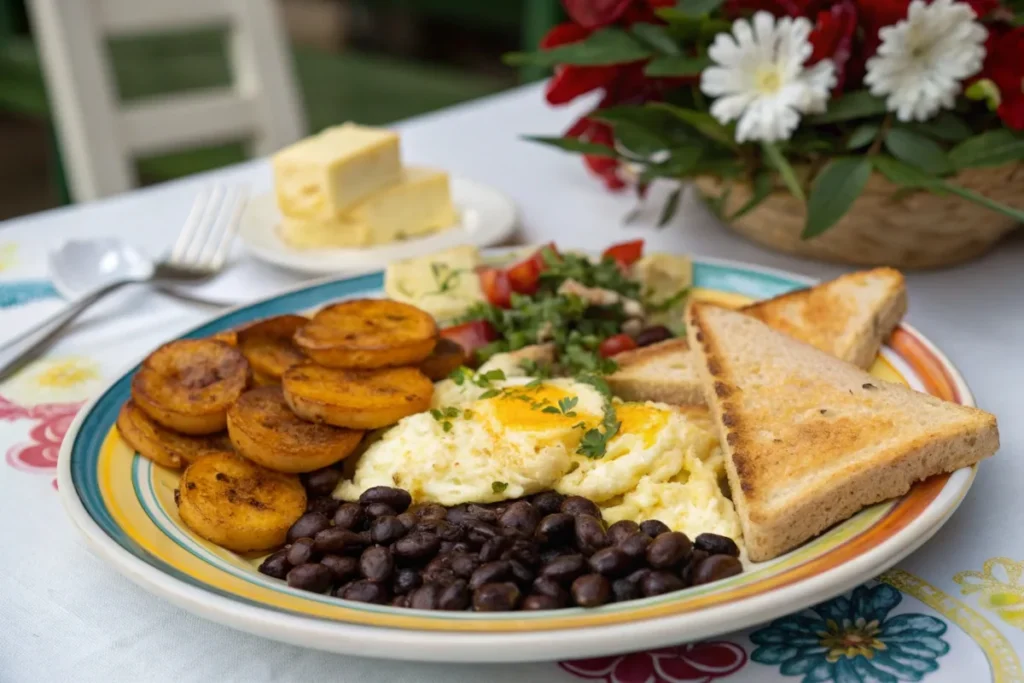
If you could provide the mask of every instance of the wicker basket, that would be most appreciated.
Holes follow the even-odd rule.
[[[859,265],[886,265],[909,269],[943,267],[970,260],[989,250],[1018,224],[1010,218],[953,195],[938,196],[922,191],[909,192],[894,185],[877,173],[872,175],[863,193],[840,221],[820,236],[807,240],[800,239],[806,216],[804,207],[787,192],[777,191],[748,213],[730,224],[732,229],[750,239],[777,250],[815,259]],[[1003,167],[967,169],[953,179],[957,183],[996,201],[1024,210],[1024,164],[1012,164]],[[721,214],[729,216],[750,199],[750,186],[734,184]],[[722,189],[719,179],[701,177],[695,183],[703,193],[718,197]]]

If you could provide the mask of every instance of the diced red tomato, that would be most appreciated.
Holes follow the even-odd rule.
[[[641,258],[643,252],[644,240],[640,239],[619,243],[611,246],[603,252],[602,258],[610,258],[617,262],[621,267],[628,267]]]
[[[608,338],[601,342],[598,348],[599,354],[603,357],[611,357],[625,351],[631,350],[637,348],[637,344],[631,336],[625,333],[621,333]]]
[[[476,320],[440,329],[440,336],[455,342],[462,346],[466,353],[471,356],[476,350],[497,339],[499,334],[489,322],[482,320]]]
[[[501,308],[508,308],[510,305],[510,298],[512,290],[508,275],[505,270],[497,268],[485,268],[479,271],[479,276],[482,289],[485,296],[490,303]]]
[[[507,276],[512,290],[518,293],[526,295],[530,295],[536,292],[538,288],[541,269],[538,265],[534,257],[531,257],[509,267],[506,271]]]

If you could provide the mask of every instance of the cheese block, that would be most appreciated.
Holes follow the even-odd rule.
[[[373,245],[373,238],[368,225],[352,221],[346,214],[325,219],[315,218],[296,218],[283,214],[279,228],[279,236],[291,247],[299,249],[336,248],[359,248]]]
[[[383,189],[371,195],[351,210],[348,217],[354,222],[368,226],[374,244],[381,244],[426,234],[450,227],[456,222],[456,212],[452,204],[447,173],[439,170],[417,167],[406,167],[403,172],[401,182]]]
[[[414,305],[428,312],[440,321],[449,320],[463,313],[473,304],[485,300],[476,270],[482,264],[478,248],[464,245],[423,256],[396,262],[386,268],[384,286],[388,298]]]
[[[330,220],[346,213],[373,193],[401,181],[401,167],[398,135],[391,131],[346,123],[300,141],[278,152],[272,159],[276,197],[281,213],[292,218]]]

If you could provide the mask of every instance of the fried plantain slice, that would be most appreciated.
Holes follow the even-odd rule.
[[[285,400],[294,413],[304,419],[352,429],[370,430],[388,426],[409,415],[428,410],[433,392],[433,382],[417,369],[409,367],[372,370],[351,370],[330,368],[310,364],[292,367],[281,377]]]
[[[124,441],[139,454],[165,467],[177,469],[188,465],[202,457],[219,452],[229,452],[233,449],[226,433],[220,433],[203,436],[190,436],[169,430],[154,421],[130,399],[121,407],[116,424],[119,433]]]
[[[222,342],[206,339],[186,339],[165,344],[147,357],[132,380],[132,398],[138,407],[156,422],[169,429],[185,434],[198,435],[211,434],[225,430],[227,409],[249,385],[250,373],[248,363],[238,350]]]
[[[360,299],[333,304],[320,310],[309,323],[297,331],[294,338],[297,346],[315,362],[326,367],[369,369],[417,364],[431,354],[439,334],[434,319],[427,313],[411,305],[384,299]]]
[[[227,424],[230,440],[239,454],[267,468],[282,472],[303,473],[329,466],[345,458],[353,452],[362,439],[363,431],[346,429],[302,420],[291,411],[284,399],[280,386],[251,389],[243,394],[228,411]]]
[[[220,546],[238,552],[274,550],[285,542],[288,529],[306,511],[306,493],[297,475],[274,472],[233,453],[222,453],[205,457],[188,466],[182,475],[176,496],[180,518],[197,535]]]
[[[237,333],[237,347],[249,363],[253,373],[259,377],[262,385],[268,377],[274,383],[278,382],[281,374],[290,367],[307,360],[303,353],[297,348],[292,339],[296,331],[310,321],[304,316],[288,314],[274,317],[259,321],[240,329]]]
[[[216,333],[210,337],[211,340],[223,342],[233,347],[237,346],[238,339],[237,338],[237,329],[228,329]]]
[[[420,370],[433,381],[439,381],[446,378],[459,367],[468,364],[468,357],[461,345],[447,338],[439,338],[431,354],[419,364]]]

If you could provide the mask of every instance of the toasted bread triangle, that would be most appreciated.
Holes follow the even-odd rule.
[[[847,274],[813,287],[792,292],[744,307],[742,311],[789,335],[860,367],[870,367],[884,341],[898,324],[906,311],[907,301],[903,276],[892,268],[878,268]],[[651,400],[676,404],[701,404],[703,400],[696,360],[685,340],[676,339],[620,354],[615,357],[621,369],[607,378],[615,394],[627,400]]]
[[[905,494],[916,481],[976,463],[997,451],[999,440],[995,417],[981,410],[944,401],[897,384],[883,382],[848,363],[772,329],[751,316],[699,302],[690,307],[688,335],[699,362],[703,386],[726,454],[726,469],[750,558],[755,561],[769,560],[793,548],[868,505]]]

